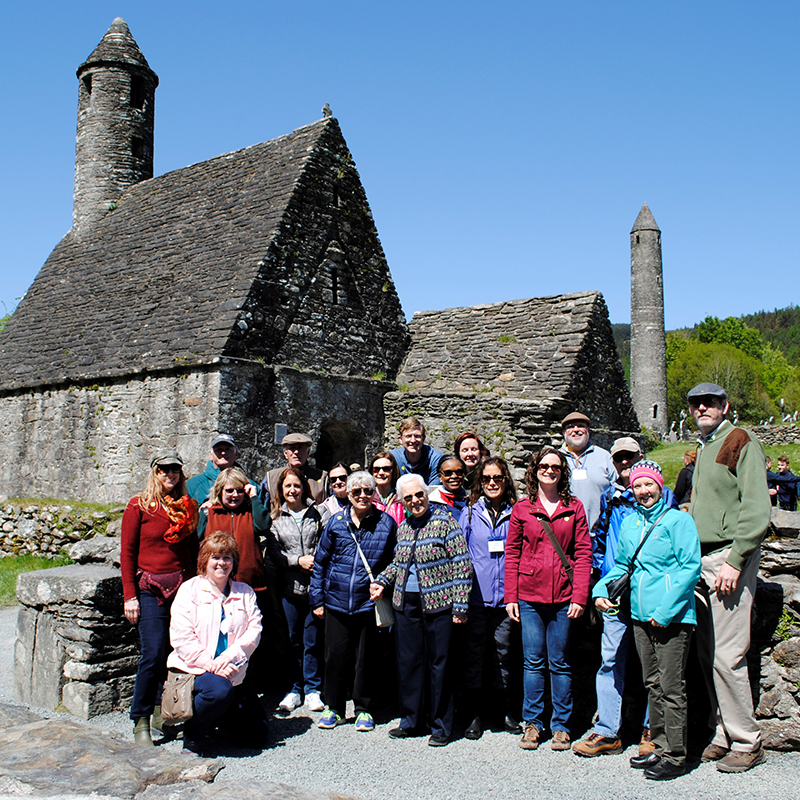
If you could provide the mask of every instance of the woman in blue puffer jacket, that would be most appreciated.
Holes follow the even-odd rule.
[[[378,672],[373,663],[377,650],[375,638],[378,632],[373,603],[370,599],[370,579],[361,554],[368,562],[373,576],[377,575],[392,561],[396,540],[397,525],[393,519],[372,504],[376,485],[373,476],[365,471],[357,471],[348,476],[347,489],[350,505],[332,516],[323,532],[315,554],[310,586],[310,604],[316,617],[325,621],[325,643],[324,696],[327,706],[317,726],[328,730],[344,722],[348,689],[351,684],[356,714],[356,730],[365,732],[374,730],[374,722],[370,712],[370,700],[374,695],[371,684]]]
[[[691,635],[696,623],[694,588],[700,578],[701,554],[696,524],[689,514],[667,507],[662,497],[663,478],[660,466],[652,461],[640,461],[630,469],[630,483],[637,503],[636,512],[625,518],[621,526],[616,565],[594,588],[595,605],[602,611],[611,611],[615,606],[608,598],[608,584],[627,573],[639,544],[643,543],[634,561],[630,584],[630,615],[633,620],[635,642],[642,666],[644,682],[648,691],[651,734],[655,749],[651,754],[630,758],[631,767],[645,769],[644,777],[654,780],[668,780],[684,774],[686,770],[687,712],[685,669]]]
[[[470,600],[462,686],[464,703],[469,723],[465,731],[465,738],[475,740],[482,736],[481,710],[493,709],[497,725],[512,733],[519,733],[520,704],[517,697],[516,708],[512,699],[511,670],[512,640],[519,637],[519,626],[515,626],[506,611],[504,590],[505,544],[512,508],[518,497],[505,459],[488,456],[476,467],[469,505],[462,511],[459,522],[467,542],[474,572]],[[484,675],[490,685],[484,686]]]

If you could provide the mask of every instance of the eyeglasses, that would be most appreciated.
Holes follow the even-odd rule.
[[[588,426],[584,423],[569,423],[564,426],[564,431],[575,430],[588,430]]]
[[[226,494],[243,494],[245,491],[243,487],[237,488],[227,488],[227,487],[222,490]]]
[[[178,465],[158,465],[157,470],[165,474],[170,473],[180,473],[182,468]]]
[[[445,477],[456,477],[454,476],[463,477],[464,475],[464,471],[460,469],[453,470],[442,470],[442,475]]]
[[[544,464],[540,464],[538,468],[538,472],[543,473],[549,471],[556,473],[561,473],[562,469],[561,465]]]
[[[499,484],[504,483],[506,479],[504,475],[487,475],[485,474],[481,476],[481,480],[482,484],[487,485],[494,483]]]
[[[380,473],[378,472],[391,473],[392,471],[392,465],[374,465],[372,469],[372,473]]]
[[[413,494],[406,495],[402,498],[403,502],[407,504],[411,502],[413,498],[420,499],[425,499],[426,493],[421,490]]]
[[[346,484],[347,480],[347,476],[336,476],[328,478],[331,485],[342,483]]]
[[[374,490],[364,487],[358,487],[350,490],[350,494],[354,497],[361,497],[362,495],[366,497],[371,497]]]

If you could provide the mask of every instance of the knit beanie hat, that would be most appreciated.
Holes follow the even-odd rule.
[[[642,460],[633,465],[630,470],[629,477],[631,487],[638,477],[648,477],[655,481],[663,491],[664,481],[661,466],[655,462],[648,460]]]

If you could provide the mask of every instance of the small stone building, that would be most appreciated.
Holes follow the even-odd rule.
[[[423,417],[428,430],[428,442],[451,453],[454,439],[462,430],[475,430],[493,454],[504,455],[517,469],[518,477],[535,449],[561,439],[560,420],[570,411],[581,410],[593,419],[593,441],[607,447],[617,435],[638,435],[639,429],[615,345],[605,302],[599,292],[586,292],[416,313],[410,324],[412,345],[397,376],[398,390],[385,396],[386,439],[396,440],[398,421],[413,414]]]
[[[276,139],[152,178],[154,99],[157,80],[122,19],[116,20],[91,56],[80,66],[74,226],[51,253],[0,339],[0,487],[10,496],[73,497],[108,502],[122,501],[140,489],[150,458],[159,448],[174,447],[183,455],[190,473],[203,468],[211,435],[220,431],[235,432],[248,471],[257,478],[280,459],[279,441],[285,429],[307,431],[317,440],[316,461],[324,467],[338,459],[358,461],[381,445],[384,427],[382,401],[408,346],[407,326],[355,164],[335,119],[327,117]]]

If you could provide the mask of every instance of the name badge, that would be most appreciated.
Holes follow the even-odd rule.
[[[571,472],[571,476],[573,480],[586,480],[588,477],[586,468],[578,468],[580,469],[575,469]]]
[[[504,552],[505,546],[505,541],[500,539],[488,539],[488,548],[490,553],[500,553]]]

